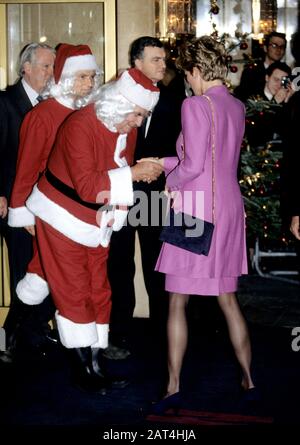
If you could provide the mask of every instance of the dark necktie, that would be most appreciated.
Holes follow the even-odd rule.
[[[40,95],[38,95],[36,99],[39,103],[40,102],[43,101],[43,97]]]

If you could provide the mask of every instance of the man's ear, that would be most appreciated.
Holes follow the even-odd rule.
[[[143,64],[142,60],[139,59],[135,59],[135,67],[141,71],[142,70],[142,66]]]
[[[26,61],[23,65],[23,71],[26,75],[27,74],[31,72],[31,63],[27,61],[27,63]]]

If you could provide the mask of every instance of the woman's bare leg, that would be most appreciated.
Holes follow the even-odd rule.
[[[253,388],[254,384],[251,375],[250,367],[251,365],[251,346],[250,339],[246,322],[241,312],[235,293],[225,293],[218,296],[218,303],[225,317],[227,323],[230,339],[234,349],[235,354],[243,372],[242,385],[245,389]]]
[[[179,391],[180,379],[180,375],[182,366],[183,358],[186,352],[188,336],[188,329],[186,315],[186,307],[189,300],[189,295],[185,295],[174,293],[169,293],[169,312],[167,325],[168,345],[168,360],[169,380],[167,390],[167,395],[173,394]]]

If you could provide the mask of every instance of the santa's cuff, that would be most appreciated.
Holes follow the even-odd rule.
[[[44,279],[37,274],[33,273],[27,272],[23,278],[18,283],[16,288],[16,292],[19,299],[24,303],[28,305],[37,305],[43,302],[50,292],[48,284]]]
[[[73,348],[86,347],[90,346],[94,344],[98,341],[98,335],[95,322],[85,323],[74,322],[69,319],[64,317],[57,311],[55,315],[56,320],[60,338],[62,345],[68,348]]]
[[[23,227],[28,226],[35,225],[35,218],[34,214],[27,209],[28,208],[24,206],[22,207],[13,208],[9,207],[8,220],[8,225],[12,227]]]
[[[109,170],[108,173],[110,180],[111,185],[110,196],[110,205],[133,205],[133,191],[131,169],[128,165],[127,167],[122,167],[115,169]]]
[[[109,324],[98,324],[97,322],[96,326],[98,338],[98,341],[90,346],[93,348],[100,348],[104,349],[108,347],[108,338]]]

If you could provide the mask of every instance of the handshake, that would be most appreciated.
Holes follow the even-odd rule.
[[[163,171],[163,164],[164,158],[159,158],[150,157],[148,158],[143,158],[137,161],[137,163],[131,168],[132,176],[132,180],[137,182],[141,181],[145,182],[150,183],[158,178]]]

